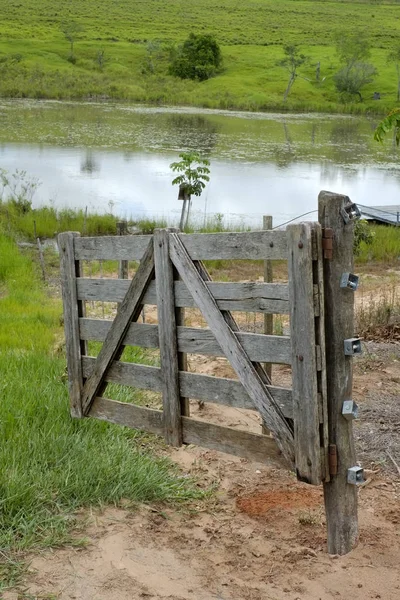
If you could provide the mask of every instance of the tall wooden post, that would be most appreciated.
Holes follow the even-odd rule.
[[[328,418],[330,450],[337,450],[337,474],[331,476],[331,480],[324,484],[324,492],[328,537],[328,553],[341,555],[346,554],[354,548],[358,538],[357,487],[347,483],[347,470],[356,465],[352,423],[342,416],[343,402],[352,398],[352,358],[344,355],[344,340],[354,337],[354,291],[340,287],[341,275],[345,272],[353,272],[353,252],[354,226],[351,221],[346,224],[341,214],[342,207],[350,202],[346,196],[323,191],[319,195],[319,221],[322,225],[324,238],[324,228],[331,228],[333,232],[333,242],[332,259],[324,258],[325,315]]]
[[[272,260],[264,260],[264,281],[268,283],[273,283],[273,275]],[[273,314],[264,314],[264,334],[269,335],[273,335]],[[263,230],[271,230],[273,226],[273,217],[268,215],[263,215]],[[264,363],[264,369],[271,383],[272,383],[272,363]],[[269,429],[262,425],[262,433],[266,435],[270,435]]]

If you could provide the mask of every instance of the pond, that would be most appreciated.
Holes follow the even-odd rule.
[[[0,100],[0,167],[12,171],[19,168],[42,182],[34,198],[34,206],[52,203],[57,208],[88,208],[88,212],[111,212],[125,218],[164,217],[171,221],[176,219],[181,209],[169,164],[178,159],[179,152],[190,149],[199,151],[211,159],[211,180],[201,197],[194,199],[195,218],[200,222],[210,215],[223,214],[226,224],[241,222],[260,227],[263,214],[272,214],[276,225],[317,208],[317,195],[323,189],[346,194],[355,202],[367,205],[399,204],[400,180],[399,153],[391,137],[382,145],[372,140],[377,118],[313,114],[287,114],[243,113],[181,108],[153,108],[102,103],[78,103]]]

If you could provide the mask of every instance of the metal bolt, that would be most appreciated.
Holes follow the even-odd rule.
[[[275,244],[271,241],[269,244],[270,247],[272,248],[274,245]]]
[[[304,358],[303,355],[299,355],[298,358],[300,362],[303,362]]]
[[[303,247],[303,242],[300,241],[298,244],[298,246],[301,250]]]

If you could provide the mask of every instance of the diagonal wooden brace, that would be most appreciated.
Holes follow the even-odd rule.
[[[279,406],[268,393],[263,382],[231,328],[226,321],[208,287],[194,265],[178,235],[170,234],[169,243],[171,259],[198,307],[202,313],[226,357],[236,372],[240,381],[260,413],[264,421],[273,434],[276,442],[289,463],[294,467],[294,441],[293,434]]]
[[[151,237],[149,244],[138,269],[132,281],[124,299],[120,305],[116,316],[107,335],[96,361],[95,365],[91,374],[85,383],[82,392],[82,409],[83,415],[87,415],[95,398],[103,384],[103,380],[106,372],[114,360],[117,360],[122,353],[123,347],[123,342],[126,334],[132,321],[136,321],[141,313],[143,307],[142,302],[143,297],[154,274],[154,251],[153,240]]]

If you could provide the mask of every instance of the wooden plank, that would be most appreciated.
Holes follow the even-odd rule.
[[[178,447],[182,445],[182,433],[179,376],[176,318],[175,317],[174,284],[173,267],[169,257],[168,231],[159,229],[154,232],[154,255],[157,293],[159,342],[163,387],[162,385],[163,407],[164,435],[166,443]]]
[[[128,279],[128,261],[124,260],[125,261],[120,261],[118,267],[118,278],[121,279]],[[123,235],[127,235],[128,233],[127,226],[127,222],[125,221],[120,221],[116,223],[116,225],[117,235],[121,236]]]
[[[272,396],[268,396],[265,387],[251,362],[251,358],[247,355],[238,338],[226,322],[208,288],[196,269],[179,237],[175,234],[170,234],[170,253],[171,259],[217,339],[225,355],[235,370],[241,382],[260,413],[263,419],[273,434],[277,443],[288,462],[293,465],[294,453],[293,434],[279,406],[274,401]],[[268,340],[269,336],[263,336]]]
[[[271,260],[264,260],[264,281],[268,284],[273,283],[273,268]],[[264,335],[273,335],[273,313],[264,315]],[[273,222],[273,217],[265,215],[263,218],[263,230],[272,230]],[[265,371],[270,379],[271,381],[272,371],[272,363],[265,363],[264,367]]]
[[[237,338],[252,362],[270,362],[278,364],[291,364],[291,346],[290,337],[284,336],[268,336],[244,332],[239,332]],[[213,332],[209,329],[178,327],[178,350],[182,352],[218,356],[224,356],[224,353],[217,341]],[[139,346],[150,348],[155,348],[159,347],[158,329],[157,325],[134,323],[129,326],[123,345]],[[104,341],[111,326],[112,322],[107,320],[80,318],[80,336],[84,340]]]
[[[227,233],[195,234],[178,234],[192,260],[235,259],[259,260],[272,259],[287,259],[287,248],[286,233],[282,231],[255,231],[251,232]],[[81,238],[75,248],[75,258],[82,260],[141,260],[149,240],[149,236],[126,236],[118,237],[109,237]]]
[[[182,417],[183,427],[183,440],[185,444],[195,444],[219,451],[243,457],[252,460],[265,463],[267,458],[270,457],[276,460],[281,460],[281,453],[272,438],[232,428],[220,426],[186,417]],[[90,411],[89,416],[105,421],[126,426],[135,429],[139,429],[160,435],[163,433],[162,412],[100,397],[96,397]]]
[[[289,292],[291,309],[290,316],[290,324],[292,347],[292,372],[295,454],[297,479],[318,486],[322,481],[319,421],[319,406],[317,376],[314,303],[312,240],[312,227],[310,223],[301,223],[287,226],[288,245]]]
[[[242,409],[256,410],[253,403],[239,381],[231,379],[180,371],[179,378],[181,396]],[[117,361],[113,363],[105,375],[105,381],[123,385],[127,385],[141,389],[146,389],[158,392],[162,392],[162,385],[161,368]],[[269,390],[280,407],[286,418],[293,418],[292,399],[292,389],[269,386]],[[86,378],[90,375],[96,360],[92,357],[84,356],[82,360],[83,373]]]
[[[152,240],[151,240],[134,278],[125,297],[118,310],[117,314],[108,331],[103,345],[97,358],[95,367],[91,375],[85,382],[82,392],[82,405],[83,413],[86,414],[94,398],[99,392],[104,374],[114,359],[118,358],[118,354],[122,353],[124,338],[129,328],[131,321],[136,321],[143,307],[142,300],[146,288],[154,273],[154,250]]]
[[[338,456],[338,474],[331,477],[331,481],[324,484],[324,490],[328,537],[328,551],[332,554],[342,555],[351,551],[358,540],[357,487],[347,484],[347,469],[356,465],[356,458],[352,422],[344,419],[341,414],[343,401],[352,397],[352,358],[344,355],[343,340],[354,336],[354,293],[348,289],[340,288],[339,284],[341,276],[344,272],[354,272],[353,246],[354,234],[354,226],[352,222],[345,225],[340,212],[343,205],[348,203],[349,199],[345,196],[322,191],[319,195],[319,221],[323,228],[328,227],[333,229],[333,260],[324,260],[325,322],[327,377],[327,390],[329,425],[329,443],[336,445]]]
[[[58,239],[58,243],[60,255],[60,270],[62,293],[67,365],[71,416],[78,418],[83,416],[82,410],[81,397],[83,385],[83,380],[81,362],[81,355],[85,348],[85,343],[80,340],[79,322],[80,312],[82,315],[82,302],[78,302],[76,286],[77,276],[79,276],[79,264],[74,257],[74,240],[78,238],[80,234],[76,232],[60,233]]]
[[[268,458],[278,459],[284,465],[282,454],[275,442],[272,438],[267,436],[248,432],[197,420],[191,418],[183,417],[183,439],[186,444],[194,444],[211,449],[230,454],[242,457],[255,462],[265,463]]]
[[[288,284],[240,283],[216,282],[210,282],[206,284],[221,310],[256,312],[262,313],[289,314]],[[110,279],[90,279],[82,278],[77,281],[78,289],[78,298],[84,300],[114,302],[121,302],[129,287],[129,281]],[[174,285],[175,307],[195,307],[195,302],[182,281],[175,281]],[[144,304],[157,304],[156,285],[154,281],[149,286],[143,300]]]
[[[313,235],[315,240],[316,250],[316,254],[314,264],[314,292],[317,287],[317,294],[314,293],[314,308],[316,333],[316,342],[320,350],[321,367],[321,371],[317,373],[320,420],[322,424],[320,431],[321,434],[323,479],[326,481],[330,481],[329,462],[329,441],[328,418],[326,364],[326,349],[325,326],[325,306],[324,283],[323,251],[322,246],[322,229],[319,223],[313,223]]]

